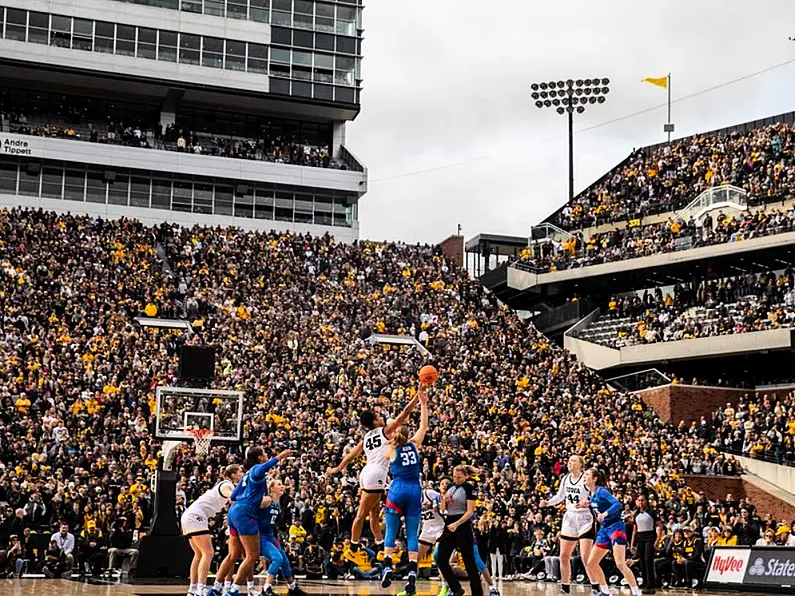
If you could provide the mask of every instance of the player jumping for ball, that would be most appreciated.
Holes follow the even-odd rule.
[[[421,406],[421,421],[417,432],[409,439],[407,429],[402,426],[397,429],[384,454],[390,462],[392,481],[386,500],[386,535],[384,549],[384,567],[382,571],[382,587],[387,588],[391,584],[393,576],[392,561],[397,535],[401,526],[401,517],[405,518],[406,537],[409,561],[409,572],[405,592],[410,596],[416,593],[419,546],[419,532],[421,519],[422,497],[422,488],[420,480],[421,466],[419,450],[424,440],[429,424],[428,398],[424,388],[421,384],[417,393]]]
[[[383,546],[383,535],[379,524],[378,509],[381,498],[386,488],[389,462],[386,456],[387,445],[396,430],[402,426],[418,403],[419,397],[415,396],[405,407],[398,417],[386,423],[380,414],[371,410],[364,410],[359,417],[360,424],[365,431],[364,437],[343,459],[339,465],[328,469],[325,475],[330,476],[341,471],[364,452],[368,461],[360,473],[359,480],[361,491],[359,507],[352,525],[351,536],[351,551],[357,552],[365,519],[370,518],[370,525],[376,544],[376,550]]]

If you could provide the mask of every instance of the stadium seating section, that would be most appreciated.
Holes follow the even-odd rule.
[[[627,504],[640,492],[651,491],[652,506],[702,531],[708,504],[684,485],[681,473],[737,474],[740,468],[695,427],[687,432],[663,423],[634,396],[612,393],[596,375],[522,321],[432,247],[366,242],[339,245],[332,238],[215,228],[147,227],[130,220],[109,221],[20,209],[0,212],[0,262],[3,336],[0,342],[0,395],[4,404],[0,437],[0,494],[8,506],[0,523],[2,547],[7,549],[13,535],[26,535],[23,551],[33,565],[31,530],[45,535],[62,519],[86,546],[98,528],[106,545],[123,544],[127,530],[145,531],[152,514],[150,480],[158,458],[158,445],[152,442],[154,387],[175,382],[177,348],[187,338],[172,331],[140,329],[133,317],[145,313],[191,320],[201,342],[217,346],[219,355],[215,387],[242,390],[246,397],[244,440],[272,449],[287,440],[302,454],[282,471],[290,484],[281,526],[295,562],[312,535],[332,554],[327,574],[346,573],[343,542],[356,511],[356,468],[326,483],[320,476],[329,464],[336,464],[357,437],[357,411],[378,406],[394,414],[414,393],[423,355],[369,344],[366,339],[371,332],[422,335],[442,375],[432,395],[432,422],[423,452],[424,478],[438,480],[462,460],[479,466],[478,524],[481,541],[504,540],[511,575],[535,569],[552,550],[559,522],[558,510],[539,508],[539,501],[555,489],[567,454],[582,453],[591,464],[609,470],[614,493]],[[178,511],[216,481],[218,467],[240,459],[240,449],[215,446],[203,461],[187,451],[178,456]],[[741,502],[718,503],[719,522],[743,543],[754,542],[765,522],[734,526]],[[531,556],[535,529],[543,529],[547,546]],[[13,572],[15,557],[5,562]],[[215,526],[222,542],[222,523]]]

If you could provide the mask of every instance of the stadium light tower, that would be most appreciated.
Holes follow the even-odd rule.
[[[559,115],[568,114],[569,192],[569,202],[573,202],[574,194],[573,120],[574,113],[582,114],[585,110],[587,105],[602,104],[606,101],[606,96],[609,92],[609,78],[595,78],[594,79],[562,80],[549,82],[533,83],[531,87],[531,96],[537,108],[541,109],[554,107]]]

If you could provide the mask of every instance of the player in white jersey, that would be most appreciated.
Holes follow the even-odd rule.
[[[423,489],[422,494],[422,511],[421,515],[422,523],[419,540],[420,547],[419,558],[421,559],[429,552],[430,552],[444,530],[445,522],[440,510],[441,494],[445,493],[449,485],[449,479],[443,479],[440,483],[440,493],[430,488]]]
[[[380,413],[370,410],[363,411],[358,418],[365,432],[363,439],[346,455],[338,466],[329,468],[325,474],[329,476],[339,472],[364,452],[367,461],[360,473],[359,480],[361,490],[359,507],[351,529],[351,552],[357,552],[364,523],[369,516],[370,525],[376,544],[376,551],[383,546],[383,536],[379,522],[378,513],[381,497],[386,489],[389,463],[386,456],[386,448],[395,430],[402,426],[418,403],[418,396],[416,395],[405,407],[398,417],[386,423]]]
[[[539,503],[541,508],[557,505],[565,502],[566,509],[561,526],[560,554],[561,590],[565,593],[570,593],[571,568],[571,559],[574,548],[579,541],[580,555],[583,561],[587,561],[596,535],[596,528],[594,516],[591,510],[578,508],[578,504],[587,503],[590,497],[590,492],[584,482],[585,461],[580,455],[572,455],[568,461],[568,474],[562,479],[557,494],[549,500],[543,500]],[[598,585],[594,591],[599,592]]]
[[[207,578],[214,552],[209,522],[224,509],[235,486],[244,474],[240,465],[228,465],[224,471],[223,480],[204,493],[186,509],[181,518],[182,533],[187,537],[194,554],[190,570],[190,587],[187,595],[204,596]]]

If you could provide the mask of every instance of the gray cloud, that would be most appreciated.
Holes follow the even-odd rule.
[[[467,238],[481,232],[527,235],[528,228],[565,202],[567,193],[566,122],[553,111],[537,111],[528,96],[531,81],[607,75],[612,81],[608,104],[593,107],[576,121],[578,131],[666,102],[665,90],[640,82],[641,78],[673,73],[674,100],[795,57],[795,44],[788,41],[795,5],[784,0],[760,0],[751,4],[721,0],[670,0],[657,6],[625,0],[543,2],[536,0],[445,0],[374,1],[365,8],[362,114],[349,126],[348,143],[370,168],[371,190],[360,202],[361,234],[363,238],[432,242],[442,239],[462,224]],[[673,106],[678,137],[791,110],[793,67],[787,66]],[[635,148],[663,140],[664,108],[576,135],[576,189],[581,189],[603,174]]]

